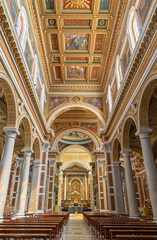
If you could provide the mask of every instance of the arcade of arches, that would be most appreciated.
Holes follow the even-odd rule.
[[[0,164],[0,219],[9,214],[14,217],[23,216],[27,213],[38,213],[54,211],[56,205],[61,210],[73,212],[76,203],[80,212],[84,210],[101,211],[120,214],[125,213],[132,217],[137,218],[149,215],[157,222],[157,69],[156,48],[157,44],[156,27],[156,0],[136,0],[132,1],[110,0],[91,0],[79,2],[75,5],[73,1],[59,0],[0,0]]]

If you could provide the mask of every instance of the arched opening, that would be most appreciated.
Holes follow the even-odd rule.
[[[128,204],[126,195],[126,191],[125,174],[124,165],[122,159],[121,150],[121,146],[120,142],[118,138],[116,138],[113,143],[113,151],[112,149],[113,157],[113,178],[114,184],[115,200],[115,204],[117,213],[124,213],[124,212],[128,213]]]
[[[87,208],[91,208],[90,189],[91,189],[90,183],[92,179],[90,163],[92,162],[92,159],[91,154],[88,149],[80,145],[75,145],[75,144],[68,147],[67,147],[61,152],[59,158],[59,162],[63,164],[62,165],[59,172],[60,176],[59,178],[61,182],[60,184],[60,188],[58,189],[59,203],[62,207],[63,205],[64,210],[70,210],[70,212],[74,212],[74,209],[76,205],[80,212],[87,209]]]
[[[151,205],[147,179],[145,166],[144,165],[144,160],[142,152],[141,143],[139,137],[136,135],[137,129],[135,121],[132,117],[128,117],[125,123],[123,131],[123,149],[130,149],[130,159],[132,171],[133,180],[134,184],[134,189],[139,213],[144,214],[146,212],[150,214],[152,213],[152,209]]]

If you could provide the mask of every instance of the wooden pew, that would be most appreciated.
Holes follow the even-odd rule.
[[[116,235],[116,240],[130,240],[128,239],[133,240],[147,240],[156,239],[157,240],[157,236],[151,235],[141,235],[143,234],[138,235],[134,235],[130,234],[132,235]]]
[[[111,229],[109,230],[110,234],[110,240],[113,240],[117,237],[115,236],[120,234],[121,235],[125,234],[124,235],[128,234],[132,235],[130,234],[139,235],[137,234],[149,235],[157,235],[157,228],[155,229],[137,229],[136,227],[133,229]]]
[[[18,238],[26,239],[30,238],[32,239],[33,238],[41,238],[45,240],[47,239],[47,234],[45,233],[0,233],[0,238],[5,238],[3,239],[8,238],[15,238],[13,239]]]

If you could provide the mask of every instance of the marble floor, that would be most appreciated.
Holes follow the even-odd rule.
[[[62,240],[95,240],[97,239],[91,232],[90,228],[87,224],[83,219],[83,215],[81,214],[70,214],[70,219],[68,223],[64,228],[64,230],[61,238],[59,239]]]

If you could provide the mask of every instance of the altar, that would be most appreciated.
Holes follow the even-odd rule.
[[[70,213],[74,213],[74,211],[77,207],[78,210],[78,213],[82,213],[83,211],[83,207],[79,206],[75,207],[74,206],[70,206],[69,205],[68,210]]]

